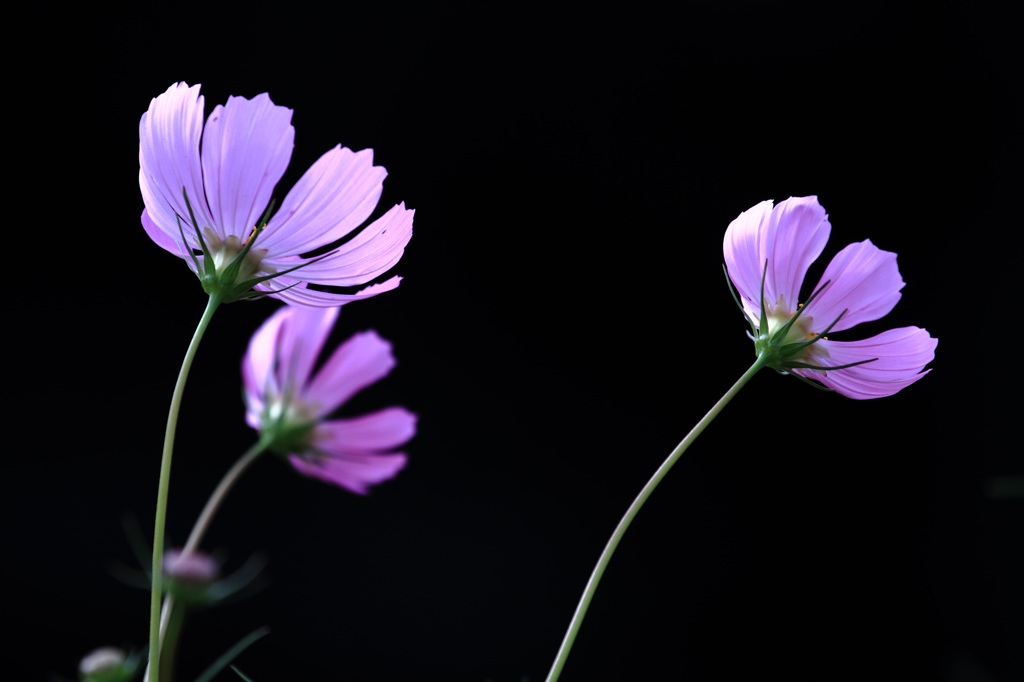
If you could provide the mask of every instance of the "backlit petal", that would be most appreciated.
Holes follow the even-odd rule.
[[[723,246],[724,260],[728,273],[748,312],[756,319],[760,309],[759,297],[764,260],[761,253],[759,237],[762,225],[766,223],[774,202],[769,200],[762,202],[743,212],[729,224],[726,231]]]
[[[148,209],[143,209],[141,220],[144,229],[149,237],[159,246],[165,249],[175,255],[186,259],[190,266],[193,265],[186,248],[180,238],[174,239],[157,225],[149,215]]]
[[[139,127],[140,189],[147,213],[153,224],[146,230],[152,234],[152,225],[164,232],[171,241],[177,242],[181,237],[176,215],[186,220],[184,232],[190,240],[194,238],[194,229],[189,222],[183,192],[187,194],[197,221],[204,225],[213,224],[206,202],[200,157],[200,143],[203,131],[204,98],[199,94],[200,86],[175,83],[166,92],[152,100],[149,109],[141,117]],[[162,240],[157,243],[167,248],[166,241]]]
[[[252,336],[242,361],[243,388],[247,410],[246,418],[250,426],[259,429],[261,422],[261,417],[265,404],[265,398],[268,392],[280,393],[280,389],[274,369],[276,365],[277,353],[277,345],[286,317],[279,311],[264,322]]]
[[[206,192],[215,232],[223,237],[233,235],[244,241],[262,216],[270,202],[274,188],[286,170],[294,145],[294,129],[291,124],[292,110],[274,104],[264,92],[250,100],[242,97],[229,97],[226,104],[216,106],[207,121],[203,135],[202,158]]]
[[[807,306],[806,313],[814,319],[818,330],[829,324],[846,310],[845,314],[833,328],[833,332],[842,331],[861,323],[878,319],[889,313],[900,299],[900,291],[905,284],[898,270],[896,253],[880,250],[868,240],[848,245],[834,257],[826,269],[818,286],[829,283],[819,296]]]
[[[326,292],[308,288],[302,284],[303,280],[286,276],[273,279],[267,284],[256,285],[255,289],[278,292],[270,295],[292,305],[319,307],[334,307],[353,301],[366,299],[397,288],[401,281],[402,277],[394,276],[383,282],[374,284],[352,293],[341,294],[332,292]]]
[[[289,306],[279,310],[277,314],[286,315],[287,321],[278,344],[277,352],[280,359],[280,371],[290,377],[298,389],[304,389],[308,384],[317,360],[340,312],[340,308],[314,308]]]
[[[339,145],[322,156],[306,172],[290,191],[260,237],[259,247],[281,257],[306,253],[345,237],[368,218],[376,206],[382,191],[382,184],[387,174],[384,168],[372,165],[372,150],[353,151]]]
[[[385,454],[363,453],[354,453],[339,457],[331,457],[312,462],[296,455],[291,455],[288,460],[296,470],[303,474],[338,486],[359,494],[367,494],[371,486],[393,478],[406,464],[407,458],[404,453]]]
[[[384,452],[393,450],[403,445],[415,435],[417,418],[412,412],[400,407],[390,407],[379,411],[357,417],[325,421],[316,428],[315,445],[317,449],[332,453],[363,452]]]
[[[914,327],[906,327],[886,331],[868,339],[848,342],[825,340],[819,342],[828,353],[828,364],[837,366],[864,360],[876,360],[854,367],[824,372],[812,370],[798,369],[793,371],[803,376],[816,380],[849,398],[866,399],[890,396],[920,379],[931,371],[924,367],[934,359],[937,340],[929,335],[925,329]]]
[[[385,377],[395,365],[390,343],[373,331],[369,330],[356,334],[336,349],[308,384],[305,392],[307,401],[317,404],[320,417],[329,414],[361,390]]]
[[[764,293],[766,305],[773,308],[782,298],[789,308],[795,310],[807,270],[821,253],[828,239],[831,227],[824,210],[814,196],[808,197],[792,197],[771,208],[771,201],[763,202],[740,214],[727,228],[724,243],[725,262],[731,278],[741,296],[747,310],[756,320],[759,314],[761,282],[764,274]]]
[[[340,308],[314,308],[285,306],[279,309],[254,333],[243,361],[243,382],[247,395],[254,394],[247,402],[252,406],[260,406],[255,411],[257,416],[262,408],[262,397],[268,390],[279,394],[287,390],[296,392],[296,396],[301,396],[339,313]]]
[[[307,282],[340,287],[358,285],[384,274],[399,261],[412,235],[414,211],[405,209],[403,203],[395,206],[382,216],[362,229],[359,233],[326,256],[311,262],[294,272],[295,276]],[[283,270],[305,260],[296,258],[285,259],[268,257],[265,262],[276,270]]]

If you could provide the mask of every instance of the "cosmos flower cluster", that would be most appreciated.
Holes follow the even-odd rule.
[[[384,275],[398,262],[411,238],[414,212],[399,203],[364,225],[378,205],[386,170],[373,164],[372,149],[355,152],[339,144],[322,155],[284,196],[279,208],[273,210],[273,194],[288,165],[293,148],[292,110],[274,104],[266,92],[251,99],[230,97],[203,121],[205,104],[199,85],[176,83],[155,99],[140,120],[140,185],[145,207],[141,217],[143,227],[156,244],[184,259],[199,277],[206,292],[224,302],[268,295],[289,304],[275,312],[253,337],[242,364],[248,423],[266,437],[269,449],[286,457],[297,471],[360,494],[397,474],[406,464],[406,455],[393,451],[415,435],[415,415],[398,406],[358,418],[329,420],[356,391],[384,377],[395,364],[390,344],[371,330],[357,335],[342,344],[317,372],[316,363],[343,305],[395,289],[402,279],[396,275],[353,292],[347,291]]]

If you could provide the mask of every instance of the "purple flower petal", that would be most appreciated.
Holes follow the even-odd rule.
[[[343,458],[327,458],[311,461],[296,455],[289,456],[289,461],[296,470],[303,474],[338,486],[359,494],[367,494],[371,486],[393,478],[406,465],[407,459],[405,453],[383,454],[363,453],[348,455]]]
[[[830,282],[819,296],[807,306],[806,313],[814,319],[816,328],[820,329],[830,324],[846,310],[845,314],[833,328],[832,333],[851,328],[861,323],[879,319],[889,313],[900,299],[900,291],[905,284],[898,270],[896,253],[880,250],[868,240],[848,245],[832,259],[816,288]]]
[[[189,258],[187,249],[180,237],[180,233],[178,233],[178,238],[174,239],[157,225],[148,214],[148,209],[143,209],[141,219],[144,229],[149,237],[161,247],[175,255],[187,259],[191,268],[192,264]]]
[[[256,226],[270,202],[274,188],[287,168],[294,144],[294,129],[291,124],[292,110],[274,104],[265,92],[250,100],[242,97],[229,97],[225,105],[215,107],[208,119],[203,133],[202,158],[206,197],[211,213],[211,229],[222,238],[233,235],[243,242]]]
[[[259,429],[261,425],[261,420],[265,407],[265,395],[280,395],[281,391],[274,368],[277,362],[277,342],[287,318],[283,313],[288,308],[282,308],[264,322],[251,338],[242,362],[243,389],[247,408],[246,422],[254,428]]]
[[[268,394],[301,393],[307,384],[324,345],[331,332],[340,311],[339,307],[321,308],[303,308],[287,306],[279,309],[254,333],[242,365],[243,384],[247,394],[253,396],[246,401],[249,405],[249,420],[255,419],[257,424],[263,408],[262,396]]]
[[[328,255],[304,266],[294,274],[307,281],[333,286],[352,286],[362,284],[386,272],[398,262],[412,236],[414,211],[405,209],[404,203],[400,203],[366,227],[358,234]],[[269,259],[265,262],[278,269],[285,269],[305,259]]]
[[[379,411],[352,418],[325,421],[316,428],[314,445],[317,450],[340,456],[347,453],[360,452],[386,452],[397,448],[415,436],[417,417],[412,412],[400,407],[390,407]]]
[[[268,291],[278,291],[273,296],[289,304],[312,307],[335,307],[353,301],[366,299],[397,288],[402,280],[401,276],[394,276],[382,282],[371,285],[351,294],[343,294],[321,291],[301,286],[301,280],[285,276],[275,278],[274,282],[278,284],[278,288],[266,287]],[[291,288],[281,289],[292,284],[300,284]],[[256,289],[263,289],[264,285],[259,285]]]
[[[934,358],[937,341],[924,329],[913,326],[888,330],[868,339],[849,342],[826,340],[817,342],[828,355],[828,364],[837,366],[877,358],[872,362],[844,369],[824,372],[797,368],[793,371],[807,378],[816,380],[847,397],[857,399],[867,399],[890,396],[920,379],[931,371],[924,369]]]
[[[287,359],[287,366],[283,363],[277,368],[283,377],[287,375],[299,390],[308,384],[317,360],[340,312],[340,308],[298,308],[288,307],[283,309],[288,317],[278,344],[277,355],[283,359]]]
[[[795,310],[806,273],[811,265],[821,253],[828,239],[831,227],[824,210],[813,197],[790,198],[773,208],[771,201],[763,202],[740,214],[727,228],[724,243],[724,254],[727,270],[748,312],[756,321],[759,317],[761,284],[763,275],[765,304],[770,308],[784,301],[785,305]],[[767,260],[767,272],[763,271]]]
[[[759,301],[763,263],[760,245],[760,236],[761,227],[766,221],[772,210],[773,201],[764,201],[743,212],[729,224],[726,231],[723,246],[724,258],[728,274],[743,302],[748,313],[757,320],[760,305]]]
[[[176,216],[180,214],[186,221],[189,215],[183,197],[183,191],[188,194],[194,212],[199,222],[210,226],[213,222],[206,204],[200,156],[200,145],[203,129],[204,98],[199,94],[200,85],[189,87],[186,83],[175,83],[162,95],[153,99],[147,112],[142,115],[139,126],[140,187],[147,214],[153,224],[146,231],[151,233],[154,224],[174,243],[180,242],[180,232]],[[186,222],[184,232],[190,238],[193,231]],[[181,249],[167,249],[181,256]],[[165,239],[157,243],[167,248]]]
[[[356,334],[336,349],[307,385],[305,391],[306,400],[316,405],[319,416],[328,415],[364,388],[377,382],[389,373],[396,363],[389,342],[380,337],[376,332],[370,330]]]
[[[387,173],[385,169],[372,164],[372,149],[355,152],[339,145],[322,156],[306,172],[286,196],[279,210],[272,218],[260,238],[260,247],[284,257],[306,253],[345,237],[367,219],[377,205]]]

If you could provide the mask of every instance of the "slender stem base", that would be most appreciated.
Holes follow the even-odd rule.
[[[186,381],[200,342],[220,302],[217,298],[211,296],[191,340],[182,363],[173,392],[166,426],[159,477],[153,536],[153,545],[149,648],[149,682],[158,682],[160,670],[160,623],[162,590],[162,567],[164,551],[164,539],[173,448],[177,422]]]
[[[177,646],[184,621],[184,609],[178,609],[173,614],[173,618],[168,611],[169,621],[164,626],[160,661],[161,671],[161,676],[165,681],[174,679],[175,659],[173,652]]]
[[[585,588],[548,676],[545,682],[555,682],[559,678],[599,582],[614,552],[629,526],[643,505],[663,478],[686,450],[740,390],[755,374],[766,366],[766,357],[759,356],[754,363],[715,404],[711,409],[691,430],[669,455],[642,489],[619,522],[601,554]]]

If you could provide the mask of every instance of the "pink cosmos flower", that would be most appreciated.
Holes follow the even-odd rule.
[[[892,395],[926,375],[925,366],[933,360],[937,341],[925,329],[914,327],[894,328],[862,341],[842,341],[825,337],[883,317],[895,307],[904,284],[897,266],[895,253],[880,250],[868,240],[848,245],[832,259],[809,298],[802,301],[800,295],[808,269],[823,251],[831,230],[825,211],[814,196],[788,199],[773,207],[773,201],[765,201],[740,214],[727,228],[724,241],[724,255],[727,270],[752,329],[757,353],[772,353],[769,364],[777,370],[810,379],[853,399],[869,399]]]
[[[288,166],[293,146],[292,110],[273,103],[266,92],[251,99],[230,96],[225,105],[217,105],[203,125],[204,99],[199,93],[200,87],[178,82],[153,100],[140,122],[140,185],[145,207],[141,217],[144,229],[159,246],[184,259],[202,280],[205,289],[225,302],[267,294],[294,305],[334,306],[394,289],[402,279],[396,276],[353,293],[338,293],[309,286],[346,287],[362,285],[395,266],[411,237],[414,211],[399,203],[353,236],[353,232],[368,218],[378,203],[386,170],[372,164],[372,149],[355,152],[338,145],[319,158],[286,195],[275,212],[271,207],[271,195]]]
[[[253,335],[241,365],[248,424],[259,431],[271,450],[287,457],[292,466],[301,473],[365,495],[371,486],[394,477],[406,464],[406,454],[395,451],[415,435],[416,416],[402,407],[392,407],[360,416],[342,419],[325,419],[357,393],[387,375],[395,364],[390,344],[372,331],[360,332],[342,344],[315,370],[319,356],[339,314],[339,308],[281,307]]]

